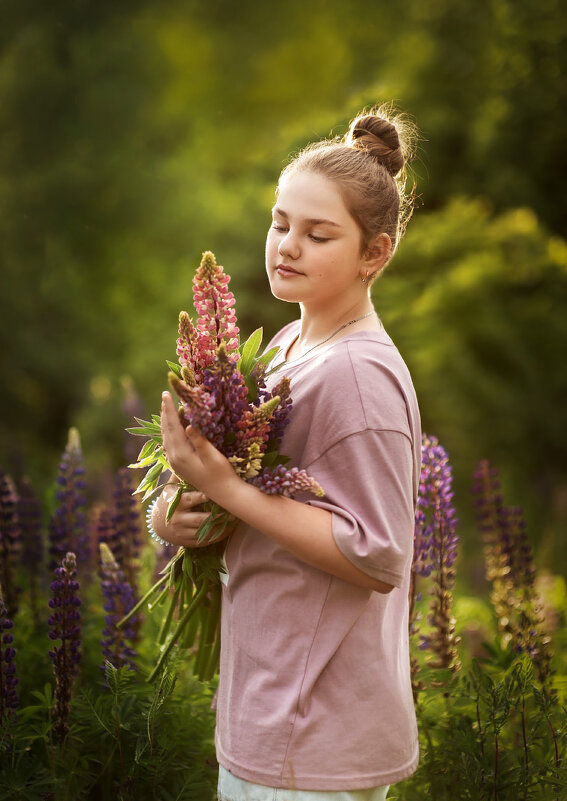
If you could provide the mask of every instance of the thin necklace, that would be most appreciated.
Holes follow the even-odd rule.
[[[310,348],[302,354],[294,359],[290,360],[284,360],[280,365],[288,365],[303,358],[313,350],[324,344],[333,338],[334,336],[347,327],[376,313],[374,309],[369,312],[343,324],[327,337]]]

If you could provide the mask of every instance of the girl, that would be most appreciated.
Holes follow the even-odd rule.
[[[293,465],[306,469],[325,489],[325,498],[269,496],[237,477],[228,460],[194,429],[182,430],[171,395],[162,395],[162,433],[169,460],[177,475],[199,490],[186,495],[166,526],[165,511],[173,489],[166,487],[152,514],[157,534],[175,544],[198,548],[194,534],[206,515],[193,509],[208,496],[241,521],[228,542],[223,593],[221,666],[217,700],[216,746],[219,765],[219,800],[229,801],[384,801],[389,785],[410,775],[417,767],[418,745],[409,670],[407,604],[421,440],[418,408],[409,372],[371,304],[370,287],[392,256],[410,212],[402,178],[406,149],[396,125],[381,110],[355,118],[345,139],[321,142],[304,150],[281,174],[266,246],[266,268],[272,293],[279,299],[300,305],[301,319],[283,328],[270,344],[280,346],[280,364],[269,380],[276,382],[285,374],[290,378],[294,408],[281,447]]]

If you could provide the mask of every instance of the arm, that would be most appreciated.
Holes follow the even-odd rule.
[[[176,474],[238,518],[259,531],[308,564],[357,586],[383,593],[389,592],[393,586],[368,575],[358,568],[341,553],[333,538],[330,512],[279,495],[268,495],[239,478],[226,458],[193,428],[182,429],[171,394],[164,392],[162,400],[162,435],[169,462]]]

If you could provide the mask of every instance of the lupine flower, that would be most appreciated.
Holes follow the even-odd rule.
[[[510,643],[518,653],[527,653],[534,663],[540,680],[543,684],[550,679],[551,670],[550,638],[545,630],[540,600],[535,589],[536,572],[531,548],[527,539],[526,526],[521,508],[504,506],[497,470],[484,459],[477,467],[473,489],[476,501],[478,523],[485,545],[486,576],[492,587],[490,596],[505,643]]]
[[[290,421],[290,415],[292,408],[292,404],[290,384],[289,378],[284,377],[273,390],[272,395],[280,398],[279,403],[270,420],[270,428],[269,439],[279,444]],[[263,400],[268,400],[268,397],[263,396]]]
[[[76,572],[76,556],[70,551],[55,570],[55,579],[51,584],[52,596],[49,601],[49,606],[52,612],[48,619],[50,639],[57,644],[48,652],[51,658],[55,680],[55,686],[53,716],[53,733],[56,741],[62,743],[68,731],[68,722],[74,679],[78,672],[81,657],[80,600],[78,596],[79,584],[75,578]]]
[[[113,493],[114,508],[112,520],[115,533],[115,550],[110,544],[109,546],[122,569],[133,591],[137,591],[137,578],[139,563],[142,547],[142,526],[140,506],[139,502],[134,495],[135,487],[131,473],[127,468],[122,468],[118,471],[115,481]]]
[[[39,623],[38,595],[41,577],[41,573],[44,563],[44,545],[40,502],[29,479],[24,477],[20,487],[18,507],[18,514],[20,523],[22,548],[21,561],[29,580],[31,606],[35,622]]]
[[[79,563],[89,562],[90,547],[85,510],[85,471],[81,446],[78,431],[72,427],[69,433],[68,441],[60,462],[56,481],[58,488],[56,494],[57,506],[51,517],[49,526],[51,569],[69,552],[75,553]]]
[[[429,610],[428,621],[432,628],[428,635],[421,635],[421,647],[431,650],[435,656],[429,660],[430,667],[449,668],[456,672],[460,667],[457,648],[459,640],[455,632],[456,622],[452,614],[453,590],[456,576],[454,566],[457,553],[458,538],[456,534],[457,519],[453,504],[452,481],[452,471],[447,454],[436,438],[424,435],[422,441],[422,464],[415,526],[413,571],[414,575],[412,591],[415,591],[415,575],[431,576],[434,585]],[[409,621],[415,632],[414,599],[409,599],[413,610]]]
[[[20,550],[21,532],[18,514],[18,496],[12,479],[6,474],[0,472],[0,581],[8,616],[13,617],[18,609],[18,589],[16,585],[15,570]]]
[[[135,604],[134,595],[131,587],[125,576],[124,572],[119,566],[110,549],[104,542],[99,545],[100,555],[101,577],[101,586],[104,599],[105,623],[101,645],[104,658],[117,668],[127,665],[135,670],[135,660],[137,653],[132,646],[137,634],[137,620],[136,616],[131,617],[125,627],[119,629],[116,624],[131,611]]]
[[[19,702],[17,690],[18,680],[16,673],[14,638],[12,633],[13,622],[8,615],[7,607],[0,595],[0,726],[4,726],[15,718],[15,710],[19,707]]]
[[[230,278],[216,262],[213,252],[208,251],[203,254],[201,263],[193,279],[193,285],[194,305],[198,315],[197,331],[210,341],[210,351],[211,357],[219,345],[224,342],[228,353],[235,353],[238,349],[238,340],[239,330],[236,324],[236,317],[234,309],[235,301],[233,293],[228,290]]]
[[[321,498],[324,494],[323,488],[304,470],[301,470],[295,467],[291,468],[287,468],[282,465],[279,465],[273,468],[264,468],[260,474],[250,482],[262,490],[265,494],[279,494],[290,497],[298,493],[309,492]]]
[[[193,280],[194,305],[198,315],[197,326],[193,324],[187,312],[181,312],[179,322],[179,336],[177,342],[177,352],[180,364],[188,368],[196,383],[202,383],[204,370],[214,362],[214,355],[219,345],[223,342],[232,361],[237,357],[239,331],[234,310],[235,298],[228,288],[230,278],[216,262],[214,255],[209,251],[203,254],[202,260]]]

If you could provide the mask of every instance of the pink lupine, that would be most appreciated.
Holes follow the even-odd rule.
[[[201,263],[193,279],[194,306],[198,314],[197,331],[208,342],[212,354],[220,344],[224,342],[228,353],[235,353],[238,349],[238,340],[239,330],[236,324],[236,317],[234,309],[235,301],[233,293],[228,290],[230,278],[217,263],[213,253],[207,250],[203,255]]]

